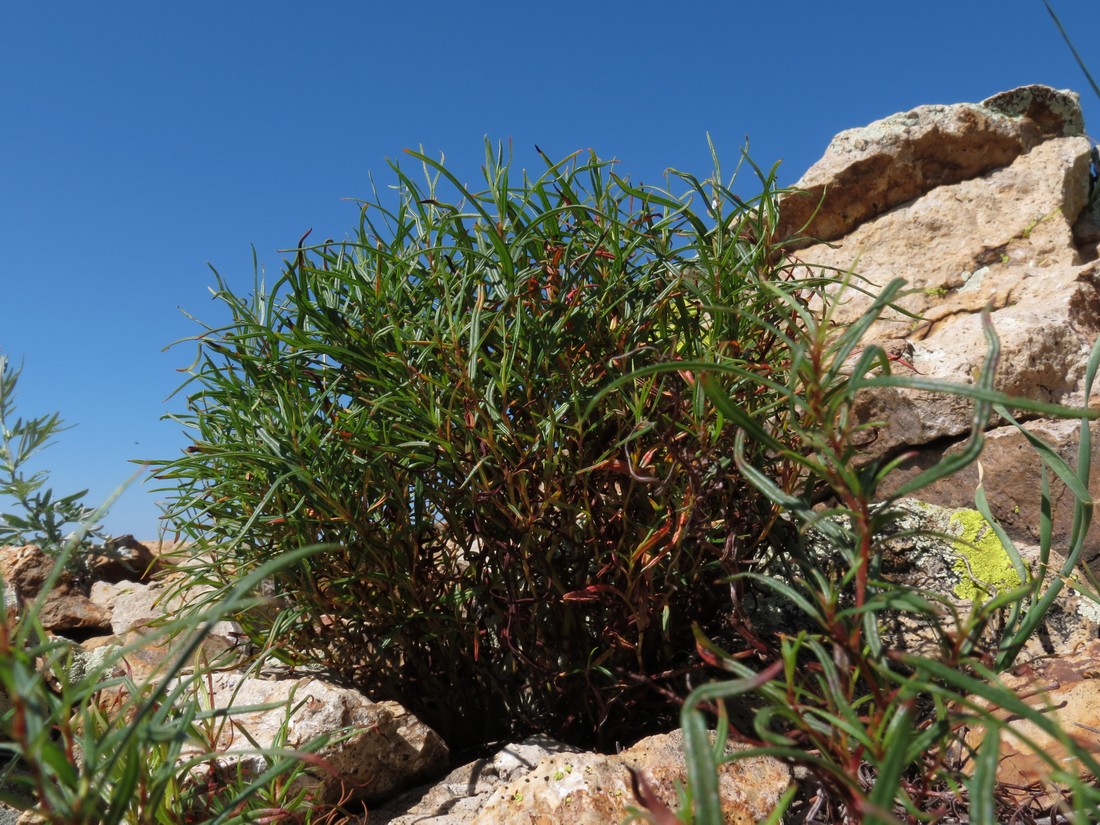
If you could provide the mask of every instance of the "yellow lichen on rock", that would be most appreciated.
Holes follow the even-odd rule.
[[[1009,555],[994,531],[979,511],[971,509],[959,509],[950,516],[950,525],[957,530],[958,540],[953,543],[958,557],[953,567],[962,577],[953,591],[957,598],[981,602],[994,592],[1016,587],[1021,581]]]

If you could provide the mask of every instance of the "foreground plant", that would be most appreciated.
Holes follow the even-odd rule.
[[[151,644],[169,634],[181,638],[181,649],[156,677],[140,683],[126,675],[124,658],[136,645],[114,650],[101,660],[77,653],[66,639],[47,639],[36,622],[36,603],[21,618],[0,623],[0,682],[9,707],[0,719],[0,750],[12,754],[0,782],[0,799],[21,808],[32,802],[33,811],[48,823],[66,824],[298,822],[320,821],[327,808],[313,806],[307,785],[292,781],[316,761],[311,754],[329,742],[323,737],[296,751],[269,749],[223,751],[220,733],[237,716],[278,706],[208,707],[204,668],[188,669],[208,631],[230,611],[239,607],[244,593],[277,568],[275,564],[242,584],[242,589],[197,624],[194,617],[169,625],[137,644]],[[250,756],[262,756],[261,770],[252,770]]]
[[[57,413],[24,420],[15,416],[15,397],[20,370],[11,366],[6,356],[0,355],[0,503],[9,500],[20,512],[0,512],[0,545],[36,543],[51,549],[61,549],[67,536],[80,525],[81,544],[85,545],[94,540],[107,540],[107,536],[94,521],[96,511],[83,503],[87,490],[58,497],[47,486],[48,472],[41,471],[28,475],[25,470],[27,464],[37,457],[65,427]],[[79,564],[79,553],[72,561]]]
[[[727,652],[698,632],[699,654],[737,678],[701,686],[690,695],[682,711],[691,782],[682,822],[720,822],[715,769],[720,761],[766,754],[804,768],[811,779],[798,797],[793,788],[774,818],[797,815],[824,822],[879,823],[957,821],[993,823],[1040,815],[1046,806],[1089,822],[1100,804],[1099,763],[1086,742],[999,681],[1044,619],[1065,583],[1076,574],[1093,504],[1087,488],[1091,444],[1087,422],[1095,413],[1006,398],[992,388],[999,346],[987,318],[990,351],[975,387],[890,374],[890,362],[878,347],[861,348],[862,335],[903,284],[889,284],[860,322],[837,334],[824,318],[804,312],[802,326],[783,340],[794,366],[785,389],[788,427],[798,434],[801,450],[790,450],[736,407],[713,378],[702,379],[710,400],[737,429],[737,466],[797,527],[782,558],[758,558],[758,568],[732,577],[744,605],[751,595],[783,605],[797,617],[776,634],[756,633],[746,611],[742,644]],[[1040,557],[1034,572],[1025,565],[1014,545],[993,519],[980,486],[975,502],[1008,551],[1022,585],[975,601],[970,611],[960,609],[946,595],[905,585],[883,574],[882,555],[899,514],[897,500],[977,460],[992,411],[1015,423],[1009,407],[1050,415],[1083,418],[1077,471],[1024,429],[1045,463],[1077,497],[1072,534],[1063,564],[1051,565],[1050,495],[1044,472]],[[880,492],[887,477],[905,458],[861,463],[858,452],[874,422],[860,423],[853,407],[857,393],[886,385],[970,396],[976,404],[969,446],[885,496]],[[1066,765],[1035,749],[1050,769],[1043,785],[1015,790],[998,784],[999,743],[1010,718],[1028,719],[1066,748],[1075,760]],[[937,644],[919,654],[899,646],[881,630],[901,617],[910,625],[928,627]],[[781,477],[755,464],[743,449],[749,441],[766,443],[790,470]],[[711,744],[705,710],[716,711],[720,742]],[[1099,346],[1088,363],[1085,393],[1090,392],[1100,358]],[[732,721],[726,714],[725,701],[736,697],[744,712]],[[750,746],[726,755],[725,736]],[[981,745],[972,746],[966,732],[981,732]]]
[[[34,536],[56,563],[35,601],[21,604],[0,580],[0,754],[0,801],[32,810],[44,821],[58,825],[97,825],[171,823],[328,822],[327,808],[312,806],[307,785],[293,780],[308,769],[320,767],[313,753],[328,742],[322,738],[295,752],[273,748],[225,753],[221,733],[238,715],[266,708],[210,709],[206,687],[207,669],[196,654],[213,624],[248,603],[249,592],[281,566],[307,558],[316,548],[299,549],[244,578],[219,606],[166,625],[131,645],[84,652],[66,639],[48,636],[38,619],[48,594],[87,541],[90,528],[79,526],[58,544],[53,533]],[[5,428],[5,444],[19,443],[5,455],[12,478],[21,479],[22,462],[46,445],[61,423],[55,415]],[[154,645],[174,637],[178,650],[155,675],[140,683],[129,676],[125,657],[140,646]],[[58,525],[55,504],[46,496],[21,500],[27,511],[23,521],[8,517],[5,524]],[[16,372],[0,370],[0,409],[9,423]],[[93,525],[106,513],[106,506],[82,513]],[[248,770],[249,755],[263,759],[260,770]]]
[[[238,617],[256,638],[277,637],[288,661],[321,663],[373,697],[399,700],[460,748],[531,730],[607,748],[676,717],[664,694],[701,665],[691,652],[694,622],[717,634],[727,630],[728,586],[719,582],[769,537],[778,510],[733,467],[733,436],[688,373],[653,374],[617,385],[586,418],[586,407],[613,379],[650,366],[707,359],[742,369],[721,379],[724,390],[749,418],[775,419],[782,394],[756,377],[786,375],[781,333],[828,279],[796,280],[772,239],[775,177],[758,172],[764,195],[746,204],[716,178],[706,185],[684,175],[685,197],[634,186],[597,157],[550,162],[537,178],[519,177],[499,153],[488,151],[483,191],[468,190],[442,163],[413,152],[427,179],[420,184],[395,165],[399,197],[362,204],[362,221],[353,241],[300,249],[270,290],[261,281],[246,300],[220,284],[217,294],[233,315],[230,324],[201,334],[184,423],[195,441],[184,456],[159,468],[175,497],[171,514],[191,538],[218,551],[194,576],[221,589],[288,549],[320,540],[337,548],[287,567],[274,578],[284,607]],[[761,467],[775,463],[762,443],[744,448]],[[744,307],[742,314],[714,311],[723,305]]]

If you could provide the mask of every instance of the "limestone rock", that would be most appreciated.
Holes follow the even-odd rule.
[[[226,762],[244,762],[260,773],[267,767],[250,752],[255,741],[261,747],[299,748],[323,735],[333,738],[318,754],[327,770],[316,770],[316,778],[302,782],[316,785],[326,802],[360,798],[371,799],[390,796],[409,785],[445,771],[449,752],[440,737],[395,702],[374,703],[359,693],[312,678],[253,678],[240,671],[215,670],[202,677],[200,701],[207,706],[219,708],[270,707],[232,714],[233,725],[224,725],[215,746]],[[78,635],[100,635],[73,650],[74,678],[81,677],[75,669],[93,670],[107,677],[123,668],[137,683],[156,679],[166,660],[173,662],[186,643],[186,637],[166,635],[156,627],[161,620],[178,617],[187,602],[203,596],[201,588],[191,588],[182,596],[169,581],[95,581],[90,599],[67,573],[48,596],[40,615],[47,630],[72,636],[75,630],[89,631]],[[35,546],[0,549],[0,570],[13,591],[23,600],[36,598],[54,563]],[[199,648],[206,662],[220,667],[248,652],[235,636],[240,627],[231,622],[220,622]],[[148,566],[140,564],[122,567],[140,579]]]
[[[888,310],[866,337],[894,357],[893,372],[964,384],[977,381],[987,349],[982,311],[986,306],[1002,344],[995,385],[1010,395],[1073,406],[1097,402],[1084,396],[1083,376],[1088,354],[1100,331],[1100,267],[1088,228],[1089,164],[1095,150],[1082,136],[1073,97],[1032,88],[996,97],[978,107],[941,107],[897,116],[840,139],[827,155],[836,167],[834,183],[854,205],[836,209],[834,243],[813,245],[797,253],[810,271],[818,266],[856,273],[871,292],[895,278],[905,278],[910,288],[898,304],[919,319]],[[972,403],[954,396],[912,390],[883,389],[862,393],[856,406],[860,421],[879,422],[868,455],[891,455],[915,449],[917,457],[890,482],[893,488],[946,453],[960,449],[971,427]],[[994,512],[1017,540],[1035,542],[1039,501],[1038,458],[1021,437],[995,417],[985,451],[986,485]],[[927,498],[951,506],[972,505],[976,468],[934,485]],[[957,137],[927,144],[925,134],[962,134],[968,117],[993,148],[979,165]],[[1073,457],[1076,424],[1037,421],[1032,425],[1066,457]],[[872,300],[853,289],[844,294],[834,318],[843,325],[860,316]],[[1073,502],[1056,480],[1056,550],[1068,535]],[[878,190],[913,175],[917,183],[884,208]],[[1088,535],[1087,556],[1100,560],[1100,527]],[[1018,151],[1004,149],[1012,143],[988,135],[1012,132]],[[946,177],[926,171],[948,166],[955,170]],[[1100,474],[1093,473],[1094,489],[1100,493]]]
[[[248,739],[255,740],[261,748],[276,746],[293,749],[324,735],[332,735],[345,728],[353,729],[351,737],[339,737],[318,754],[336,773],[317,769],[315,779],[325,800],[333,803],[345,798],[368,799],[387,797],[421,780],[442,774],[447,768],[448,748],[440,737],[395,702],[372,702],[362,694],[312,678],[258,679],[235,672],[222,672],[204,679],[210,705],[218,708],[275,705],[274,709],[233,713],[234,725],[223,731],[219,749],[224,749],[226,760],[240,760],[252,747]],[[248,731],[248,737],[241,736],[236,729]],[[285,727],[285,741],[280,738]],[[258,771],[267,765],[256,765]]]
[[[906,278],[910,291],[898,304],[921,320],[888,311],[872,329],[867,339],[900,350],[906,364],[920,376],[974,384],[987,350],[981,312],[987,305],[1002,344],[996,387],[1010,394],[1065,404],[1084,404],[1081,383],[1089,350],[1100,328],[1099,265],[1079,265],[1072,239],[1072,223],[1083,206],[1087,190],[1088,143],[1079,137],[1048,141],[1004,169],[982,178],[944,187],[859,227],[831,248],[821,245],[804,250],[803,261],[857,273],[872,284],[882,285],[896,277]],[[874,448],[879,452],[965,433],[970,426],[972,405],[967,400],[923,392],[888,390],[865,395],[861,418],[884,422]],[[843,296],[835,318],[841,325],[861,315],[871,300],[853,290]]]
[[[47,597],[38,615],[44,629],[62,636],[79,639],[103,635],[111,631],[111,614],[96,604],[84,594],[71,587],[61,587],[53,590]]]
[[[97,581],[110,582],[131,581],[140,582],[149,580],[163,568],[158,557],[146,544],[136,541],[131,534],[111,539],[87,560],[87,567],[92,578]]]
[[[546,823],[565,821],[579,825],[600,825],[624,821],[628,807],[637,807],[628,766],[642,773],[659,798],[672,809],[677,805],[676,784],[686,782],[682,734],[677,731],[647,738],[618,755],[608,756],[590,753],[552,755],[542,760],[534,770],[494,791],[474,821],[475,825]],[[719,770],[719,785],[723,822],[750,824],[766,819],[791,781],[790,769],[776,759],[756,757],[724,763]]]
[[[47,631],[76,638],[84,638],[110,632],[110,613],[88,599],[85,588],[68,572],[62,572],[54,588],[47,596],[39,614],[40,621]],[[27,602],[36,599],[55,564],[54,559],[33,545],[0,548],[0,577],[15,595],[17,602]]]
[[[560,753],[577,754],[579,750],[543,736],[534,736],[517,743],[506,745],[490,757],[480,759],[456,768],[444,778],[433,784],[421,787],[402,795],[369,812],[369,822],[373,825],[465,825],[474,819],[491,794],[500,786],[523,776],[535,769],[544,758]]]
[[[1100,258],[1100,193],[1094,188],[1090,202],[1082,212],[1073,226],[1073,234],[1074,242],[1083,262],[1091,262]],[[1094,169],[1100,169],[1100,151],[1094,147],[1093,162]]]
[[[980,104],[930,105],[893,115],[864,127],[842,132],[834,138],[823,156],[781,201],[780,238],[797,232],[823,241],[842,237],[863,222],[934,189],[973,178],[1010,163],[1048,138],[1083,135],[1084,127],[1077,94],[1039,86],[1029,86],[996,95]]]
[[[1031,706],[1053,719],[1094,757],[1100,757],[1100,743],[1095,735],[1100,726],[1100,641],[1093,641],[1063,656],[1037,661],[1031,665],[1018,668],[1016,674],[1005,674],[1001,679]],[[1065,746],[1030,721],[998,709],[994,713],[1008,723],[1000,741],[999,782],[1026,787],[1036,782],[1046,783],[1050,776],[1050,767],[1044,756],[1051,758],[1072,772],[1074,763]],[[977,727],[967,734],[967,744],[976,748],[983,738],[983,730]],[[1048,798],[1048,804],[1056,797],[1052,792]]]
[[[54,560],[45,553],[35,544],[19,546],[11,546],[0,548],[0,576],[6,589],[10,589],[20,598],[24,599],[36,597],[53,568]],[[62,574],[61,581],[71,578],[66,574]]]
[[[878,533],[879,575],[887,581],[933,594],[941,606],[939,628],[927,618],[906,612],[881,612],[879,631],[887,647],[930,656],[940,656],[941,628],[953,629],[952,614],[966,617],[977,599],[1018,587],[1021,581],[1004,546],[978,511],[966,507],[948,508],[913,499],[903,499],[891,505],[897,518]],[[1062,587],[1037,631],[1029,638],[1017,660],[1022,660],[1070,654],[1097,636],[1100,607],[1070,587]],[[759,631],[770,633],[786,632],[805,621],[803,614],[783,600],[760,600],[753,610],[752,621]],[[1030,576],[1040,576],[1040,556],[1037,544],[1014,544]],[[821,568],[830,570],[829,544],[816,540],[817,531],[809,531],[810,550],[818,554]],[[1046,583],[1052,582],[1065,559],[1055,551],[1049,555]],[[999,643],[1000,624],[992,622],[985,640],[990,646]]]
[[[1001,426],[988,431],[980,462],[983,473],[983,484],[992,513],[1016,544],[1034,545],[1039,543],[1041,472],[1041,457],[1015,426]],[[923,501],[951,508],[973,507],[979,464],[975,463],[955,474],[921,489],[919,496]],[[1042,419],[1024,423],[1024,427],[1049,445],[1073,467],[1076,463],[1080,432],[1079,421]],[[963,441],[930,444],[916,449],[912,457],[890,476],[882,492],[889,493],[944,458],[961,452],[965,445]],[[1061,481],[1048,471],[1052,511],[1052,548],[1065,555],[1071,531],[1075,498]],[[1100,521],[1094,519],[1086,536],[1082,560],[1093,569],[1100,567]],[[1093,450],[1090,466],[1090,487],[1095,497],[1100,497],[1100,452]],[[1100,444],[1100,422],[1092,422],[1090,427],[1093,443]]]
[[[162,578],[148,583],[122,581],[114,583],[97,581],[91,587],[91,600],[108,612],[113,635],[84,645],[88,649],[114,644],[128,647],[123,659],[132,676],[138,680],[147,679],[172,660],[184,644],[184,638],[174,638],[156,626],[168,617],[178,617],[184,609],[187,601],[198,596],[200,588],[191,588],[186,599],[174,590],[171,580]],[[222,621],[215,624],[203,641],[196,658],[207,664],[223,668],[232,664],[242,664],[251,651],[238,622]]]
[[[817,233],[835,242],[810,246],[798,254],[808,265],[855,272],[871,292],[895,278],[905,278],[910,288],[898,304],[919,319],[889,310],[871,330],[867,342],[882,345],[895,359],[894,372],[971,385],[979,377],[987,347],[981,311],[986,306],[1001,342],[996,388],[1012,395],[1073,406],[1086,406],[1083,376],[1088,354],[1100,331],[1100,232],[1095,230],[1100,199],[1089,200],[1089,165],[1096,151],[1084,137],[1075,96],[1040,87],[1029,87],[993,97],[978,106],[924,107],[841,135],[802,183],[831,187],[821,220],[836,229]],[[948,453],[960,451],[971,427],[972,403],[958,397],[913,390],[882,389],[860,395],[857,412],[862,421],[880,422],[868,454],[884,456],[915,449],[918,453],[889,483],[886,493]],[[995,515],[1019,542],[1037,541],[1039,460],[1020,434],[995,417],[985,448],[986,488]],[[977,478],[976,466],[934,485],[924,498],[952,507],[971,506]],[[1067,459],[1075,457],[1076,423],[1037,421],[1029,425]],[[1055,548],[1064,547],[1071,521],[1073,499],[1055,479]],[[858,318],[872,299],[850,289],[834,317],[841,325]],[[1087,535],[1086,556],[1100,565],[1100,523]],[[1100,472],[1093,472],[1093,489],[1100,494]]]
[[[119,635],[138,629],[163,618],[177,616],[190,604],[208,592],[210,588],[190,587],[185,595],[178,593],[171,579],[163,578],[156,581],[144,583],[134,581],[106,582],[97,581],[91,586],[90,596],[93,601],[111,611],[113,632]],[[241,630],[237,623],[224,623],[224,626],[214,629],[216,633],[227,634]]]

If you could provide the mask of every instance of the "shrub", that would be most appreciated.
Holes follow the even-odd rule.
[[[632,184],[595,156],[550,163],[539,178],[517,177],[500,152],[487,151],[484,191],[471,192],[442,164],[413,151],[427,181],[419,184],[397,166],[398,202],[363,202],[359,229],[352,240],[299,249],[270,290],[260,279],[249,299],[234,295],[219,277],[217,294],[233,315],[229,325],[202,333],[183,421],[194,439],[183,458],[162,462],[158,476],[173,483],[171,515],[190,536],[213,549],[211,564],[191,571],[198,580],[224,587],[291,548],[321,542],[339,547],[286,568],[271,583],[285,607],[239,617],[255,637],[274,637],[287,660],[322,665],[375,698],[397,698],[459,747],[530,729],[605,748],[676,712],[661,696],[701,666],[692,654],[692,624],[722,637],[730,605],[726,576],[741,572],[776,526],[777,508],[733,467],[733,433],[706,402],[691,370],[644,373],[645,368],[703,359],[740,368],[720,380],[732,403],[786,449],[797,450],[778,407],[789,364],[779,342],[826,280],[799,281],[772,239],[777,191],[773,176],[754,168],[765,193],[750,203],[738,199],[718,173],[707,183],[683,174],[684,198]],[[769,442],[743,445],[753,464],[781,471]],[[600,395],[613,378],[636,374]]]

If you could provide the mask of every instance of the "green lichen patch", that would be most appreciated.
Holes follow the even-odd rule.
[[[989,593],[1018,586],[1021,581],[1006,550],[991,527],[977,510],[961,509],[951,515],[950,524],[958,537],[953,546],[958,556],[953,568],[960,576],[960,581],[953,593],[960,599],[980,601],[988,597]]]

